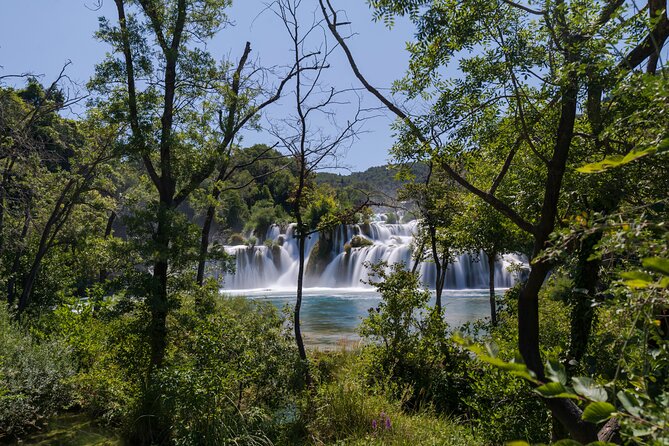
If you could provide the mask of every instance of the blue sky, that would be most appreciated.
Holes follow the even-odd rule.
[[[43,76],[42,81],[48,84],[54,79],[66,61],[72,62],[67,72],[73,81],[83,85],[92,74],[96,63],[102,60],[108,48],[93,37],[98,24],[97,18],[103,15],[115,20],[115,8],[112,0],[104,0],[101,9],[93,10],[97,0],[3,0],[0,22],[0,75],[29,72]],[[381,23],[373,23],[371,12],[364,0],[339,0],[334,4],[346,12],[356,35],[350,43],[361,69],[377,87],[389,88],[394,80],[401,77],[407,65],[408,56],[404,50],[405,42],[411,38],[412,29],[408,22],[400,20],[391,31]],[[253,50],[252,55],[263,65],[283,65],[290,56],[288,39],[282,25],[272,13],[263,12],[265,0],[236,0],[229,12],[229,17],[236,25],[223,29],[207,47],[216,58],[230,57],[236,61],[247,40],[251,42]],[[366,131],[346,153],[343,163],[355,171],[382,164],[388,160],[388,149],[392,144],[390,117],[380,117],[366,124]],[[331,60],[331,68],[327,80],[338,88],[360,87],[341,53],[337,51]],[[265,132],[244,134],[244,145],[260,142],[273,143],[272,137]],[[289,107],[277,106],[265,113],[265,120],[280,119]],[[308,11],[317,6],[317,0],[304,0],[303,4]],[[366,105],[377,105],[370,98]]]

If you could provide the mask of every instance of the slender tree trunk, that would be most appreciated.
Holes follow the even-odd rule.
[[[294,312],[294,330],[298,349],[301,360],[306,360],[306,352],[301,331],[300,314],[303,295],[304,264],[305,254],[305,238],[301,233],[298,237],[298,245],[299,255],[296,302]]]
[[[487,253],[489,272],[489,293],[491,316],[491,322],[493,327],[497,325],[497,311],[496,307],[495,286],[495,267],[496,253],[492,253],[488,254]]]
[[[7,286],[8,305],[11,309],[14,303],[16,295],[16,283],[19,270],[21,257],[24,250],[23,246],[29,230],[30,222],[30,210],[29,206],[26,206],[24,222],[18,243],[17,250],[14,257],[9,275]]]
[[[28,274],[23,283],[23,287],[17,308],[19,316],[25,310],[30,301],[32,293],[41,265],[42,260],[51,247],[56,236],[68,218],[75,204],[75,200],[80,194],[83,186],[76,188],[72,196],[68,199],[67,197],[75,182],[71,179],[64,188],[60,195],[48,220],[43,228],[37,250]]]
[[[303,337],[302,338],[300,316],[303,295],[303,291],[305,259],[305,248],[306,236],[302,227],[301,218],[298,218],[298,228],[299,232],[298,239],[299,258],[298,271],[296,302],[294,312],[294,331],[299,354],[305,368],[305,382],[309,388],[312,384]]]
[[[585,238],[579,251],[574,281],[574,288],[571,298],[571,335],[569,353],[569,357],[578,362],[583,358],[589,341],[594,315],[593,302],[599,277],[600,259],[589,259],[594,250],[595,245],[601,240],[602,233],[598,232]]]
[[[151,361],[152,368],[162,368],[167,342],[167,330],[166,323],[168,311],[168,267],[171,221],[169,200],[161,201],[158,216],[158,224],[155,238],[158,254],[154,264],[153,279],[153,289],[151,295],[151,303],[150,307],[151,315],[150,335]]]
[[[418,267],[422,260],[423,256],[423,251],[425,247],[425,241],[423,238],[420,243],[420,245],[417,251],[418,255],[414,261],[412,269],[412,273],[415,274],[417,271]]]
[[[109,215],[107,223],[104,234],[104,239],[107,240],[111,235],[113,229],[113,225],[117,216],[115,212],[111,211],[110,215]],[[108,278],[108,273],[107,269],[103,265],[99,272],[99,276],[98,281],[101,283],[105,282]]]
[[[197,282],[199,286],[203,286],[205,269],[209,244],[210,233],[214,218],[215,212],[215,207],[211,204],[207,210],[201,233],[201,238],[199,252],[197,276]],[[218,194],[214,194],[214,200],[218,200]]]
[[[443,281],[445,277],[445,269],[440,260],[437,247],[437,241],[436,228],[434,225],[430,224],[428,229],[430,238],[433,259],[436,269],[435,286],[436,298],[435,307],[440,315],[442,312],[442,303]]]
[[[16,157],[12,156],[8,161],[3,173],[2,183],[0,185],[0,255],[4,252],[5,245],[4,244],[4,223],[5,217],[6,199],[7,189],[9,185],[9,180],[15,161]]]

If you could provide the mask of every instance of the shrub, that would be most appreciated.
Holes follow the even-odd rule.
[[[233,246],[239,245],[243,245],[247,244],[247,240],[246,239],[243,235],[238,233],[234,233],[229,237],[228,242],[229,245],[235,245]]]
[[[359,377],[360,358],[353,357],[340,371],[332,382],[325,383],[319,387],[313,402],[316,412],[312,421],[309,425],[309,433],[316,444],[381,445],[414,445],[425,444],[452,445],[483,444],[482,440],[476,439],[467,425],[436,414],[428,407],[414,413],[406,413],[402,408],[404,400],[389,396],[378,387],[369,388]]]
[[[387,264],[372,265],[371,277],[380,281],[370,281],[380,291],[382,300],[377,307],[369,310],[369,316],[361,323],[360,334],[372,342],[364,350],[369,362],[367,374],[372,382],[381,384],[385,381],[391,381],[395,387],[394,392],[397,398],[407,386],[412,391],[406,402],[415,408],[425,405],[434,405],[437,410],[447,413],[461,413],[465,410],[462,401],[469,391],[467,368],[469,356],[458,348],[448,337],[447,327],[440,314],[428,306],[430,295],[428,290],[420,288],[420,282],[417,274],[405,270],[405,265],[398,263],[387,269]]]
[[[70,351],[63,342],[57,340],[49,341],[40,341],[12,320],[4,305],[0,305],[0,438],[6,437],[17,439],[44,425],[49,418],[70,402],[70,388],[68,381],[75,371],[74,362]]]
[[[397,224],[399,219],[397,214],[393,212],[390,212],[386,214],[386,218],[385,222],[388,224]]]
[[[70,380],[72,391],[72,402],[93,418],[103,423],[117,426],[126,425],[140,393],[141,384],[145,377],[148,360],[148,350],[144,334],[146,330],[145,323],[147,319],[143,306],[130,303],[123,299],[118,300],[115,304],[99,299],[85,301],[73,300],[58,307],[50,314],[42,318],[40,327],[45,337],[61,337],[67,345],[75,362],[77,371]]]
[[[163,419],[168,420],[169,438],[173,444],[218,445],[232,443],[252,445],[269,444],[269,438],[278,435],[282,422],[280,414],[290,410],[296,381],[295,372],[298,359],[294,345],[284,332],[284,321],[271,303],[253,301],[243,298],[219,298],[213,305],[186,299],[184,306],[175,313],[170,323],[171,338],[167,362],[156,377],[157,389],[153,390],[160,400]],[[212,308],[205,312],[201,308]]]

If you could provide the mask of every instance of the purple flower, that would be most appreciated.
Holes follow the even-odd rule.
[[[389,417],[388,416],[385,420],[385,427],[387,430],[391,429],[391,421]]]
[[[373,421],[372,419],[372,427],[375,431],[377,428],[377,422],[375,418]]]

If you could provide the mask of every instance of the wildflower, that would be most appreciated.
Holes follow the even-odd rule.
[[[392,429],[391,428],[391,422],[390,417],[387,417],[385,420],[385,428],[388,430]]]
[[[372,426],[373,430],[376,430],[377,428],[377,421],[378,420],[374,419],[372,421]]]

